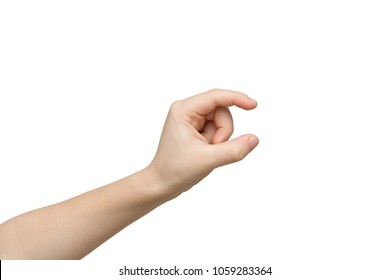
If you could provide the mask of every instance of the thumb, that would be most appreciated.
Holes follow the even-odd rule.
[[[210,159],[214,167],[218,167],[239,161],[245,158],[259,143],[258,137],[252,134],[246,134],[232,140],[218,144],[210,145],[210,152],[211,154]]]

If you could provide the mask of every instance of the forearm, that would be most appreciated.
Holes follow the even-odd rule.
[[[154,191],[157,182],[146,169],[132,175],[105,186],[60,203],[26,213],[16,217],[0,225],[0,259],[81,259],[111,237],[136,220],[171,198]]]
[[[247,110],[255,109],[257,102],[242,93],[216,89],[176,102],[172,104],[166,120],[155,157],[147,168],[121,180],[66,201],[18,216],[0,225],[0,259],[79,259],[85,256],[108,239],[136,220],[163,203],[190,189],[216,168],[228,164],[241,160],[253,150],[260,141],[255,135],[247,134],[228,141],[233,132],[233,121],[228,107],[234,105]]]

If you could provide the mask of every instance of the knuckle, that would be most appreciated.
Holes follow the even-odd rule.
[[[222,89],[218,88],[213,88],[209,90],[206,92],[206,93],[210,95],[216,96],[221,94],[222,93]]]
[[[233,122],[229,128],[230,137],[234,132],[235,128]]]
[[[171,104],[170,109],[171,111],[175,111],[179,109],[177,108],[180,108],[182,103],[182,100],[178,100],[176,101],[175,101]]]
[[[212,93],[213,92],[217,92],[220,90],[217,88],[213,88],[211,89],[210,89],[206,92]]]
[[[235,147],[230,150],[230,155],[232,162],[235,162],[240,161],[245,158],[246,154],[243,148],[239,146]]]

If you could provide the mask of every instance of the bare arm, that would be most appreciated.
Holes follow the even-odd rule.
[[[236,139],[228,141],[233,131],[232,119],[228,107],[234,105],[247,110],[255,108],[257,103],[242,93],[225,90],[212,90],[174,103],[171,107],[161,137],[157,153],[150,165],[141,171],[105,186],[60,203],[32,211],[13,218],[0,225],[0,259],[81,259],[107,240],[127,226],[160,205],[176,197],[196,184],[209,174],[212,170],[220,166],[241,160],[258,145],[258,138],[253,135],[244,135]]]

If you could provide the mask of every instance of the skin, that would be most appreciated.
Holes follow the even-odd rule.
[[[255,135],[249,134],[228,141],[233,132],[233,122],[228,106],[237,106],[246,110],[254,109],[257,105],[256,101],[239,92],[219,89],[215,89],[173,103],[169,111],[162,133],[158,149],[152,162],[142,170],[105,186],[98,188],[65,201],[29,212],[13,218],[0,225],[0,259],[81,259],[117,233],[158,206],[176,197],[191,188],[212,172],[215,168],[242,160],[258,145],[259,141]]]

